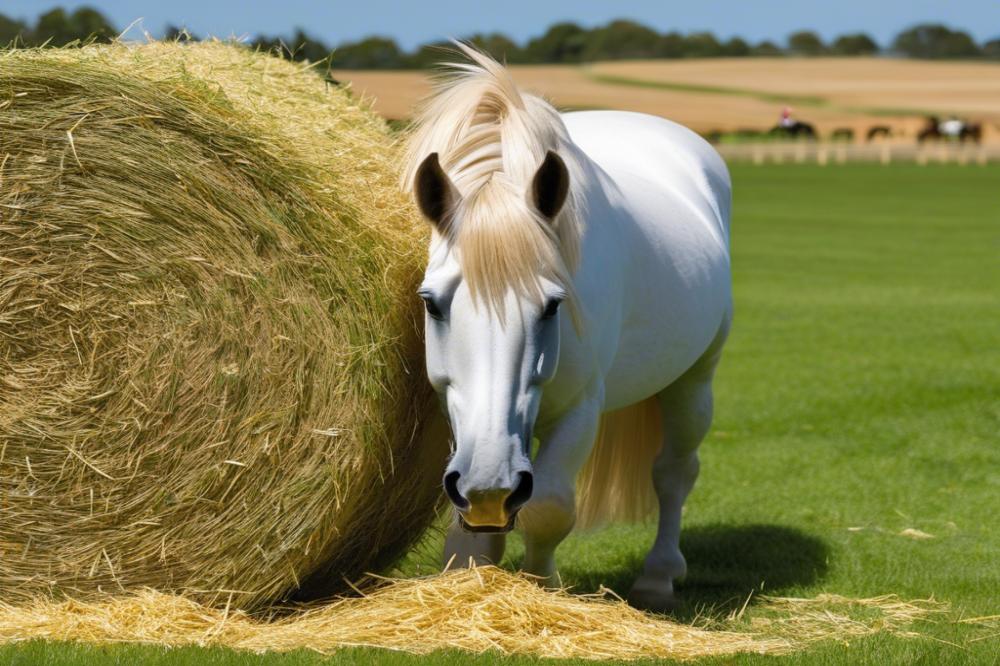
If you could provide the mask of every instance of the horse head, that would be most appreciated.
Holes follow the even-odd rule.
[[[458,510],[462,525],[474,531],[505,531],[512,528],[517,511],[531,497],[533,481],[530,451],[534,422],[540,406],[542,386],[555,374],[559,353],[561,303],[567,296],[567,288],[550,274],[534,273],[533,261],[517,269],[511,265],[531,255],[533,244],[542,244],[542,255],[550,239],[544,230],[531,228],[552,225],[568,196],[569,171],[555,152],[548,152],[525,191],[519,191],[509,179],[494,175],[475,191],[464,198],[441,166],[436,152],[424,159],[414,177],[414,192],[420,209],[436,231],[426,275],[418,292],[426,307],[425,332],[427,373],[443,404],[451,425],[455,452],[443,477],[446,494]],[[507,284],[495,282],[501,277],[488,272],[514,272],[506,277]],[[523,255],[511,255],[512,248]]]

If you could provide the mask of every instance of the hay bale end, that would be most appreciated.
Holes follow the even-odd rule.
[[[248,609],[286,597],[311,579],[313,592],[332,593],[346,580],[385,565],[406,549],[433,518],[445,453],[443,440],[420,436],[433,399],[423,374],[418,299],[413,297],[423,262],[423,225],[396,186],[396,152],[385,124],[343,89],[327,85],[314,70],[236,45],[155,43],[4,52],[0,57],[0,596],[9,601],[55,590],[76,596],[149,587]]]

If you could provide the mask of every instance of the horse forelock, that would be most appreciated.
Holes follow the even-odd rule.
[[[542,277],[563,286],[573,303],[572,274],[579,260],[581,206],[573,184],[578,170],[566,129],[556,109],[540,98],[519,90],[505,67],[467,45],[456,43],[471,62],[452,65],[418,115],[408,143],[403,175],[403,187],[412,192],[416,171],[427,156],[435,152],[461,198],[441,239],[456,255],[473,298],[501,313],[507,290],[513,289],[524,296],[540,299]],[[552,220],[546,219],[531,205],[529,194],[532,179],[549,150],[559,152],[570,171],[571,193],[561,212]]]

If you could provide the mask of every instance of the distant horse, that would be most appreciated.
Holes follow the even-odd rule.
[[[893,135],[892,128],[887,125],[875,125],[868,129],[866,136],[866,142],[871,142],[876,139],[889,138]]]
[[[833,130],[830,137],[832,141],[840,141],[853,142],[855,134],[852,128],[843,127]]]
[[[556,584],[554,550],[573,528],[603,519],[638,518],[655,491],[659,509],[658,535],[629,597],[638,606],[664,609],[673,603],[673,582],[687,570],[679,545],[682,506],[698,475],[698,447],[708,430],[712,413],[712,379],[732,317],[729,249],[730,180],[725,164],[708,143],[687,128],[655,116],[617,111],[588,111],[560,114],[541,98],[520,91],[504,66],[463,44],[471,63],[457,65],[417,120],[409,145],[403,180],[432,226],[428,265],[419,293],[425,305],[426,370],[451,424],[454,451],[442,481],[456,514],[445,543],[445,558],[458,564],[501,561],[506,533],[516,524],[525,533],[524,569]],[[541,442],[532,461],[532,439]]]
[[[770,130],[769,134],[773,136],[783,136],[789,138],[814,140],[818,137],[814,126],[808,123],[800,121],[793,121],[789,124],[785,125],[780,124],[776,125]]]
[[[982,123],[971,123],[964,128],[961,138],[963,140],[971,140],[978,145],[982,142]]]
[[[959,134],[959,140],[963,143],[968,140],[978,145],[982,142],[982,123],[972,123],[964,122]]]
[[[918,143],[922,144],[927,141],[936,141],[950,139],[956,140],[964,144],[967,140],[977,144],[981,143],[982,137],[982,123],[973,123],[955,118],[942,121],[936,116],[927,116],[924,127],[917,135]]]

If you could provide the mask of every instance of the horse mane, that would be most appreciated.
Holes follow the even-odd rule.
[[[505,67],[487,55],[461,42],[454,43],[470,61],[450,65],[437,80],[432,94],[418,113],[407,146],[402,181],[403,189],[412,192],[417,169],[427,156],[437,151],[441,165],[461,196],[446,225],[436,230],[432,242],[446,242],[457,257],[474,302],[480,300],[500,314],[508,291],[513,289],[523,296],[541,299],[540,278],[546,278],[565,288],[576,321],[571,275],[579,263],[581,197],[574,186],[580,171],[567,131],[557,111],[542,98],[520,91]],[[530,183],[549,150],[559,152],[570,173],[570,196],[554,221],[543,217],[530,202]]]

